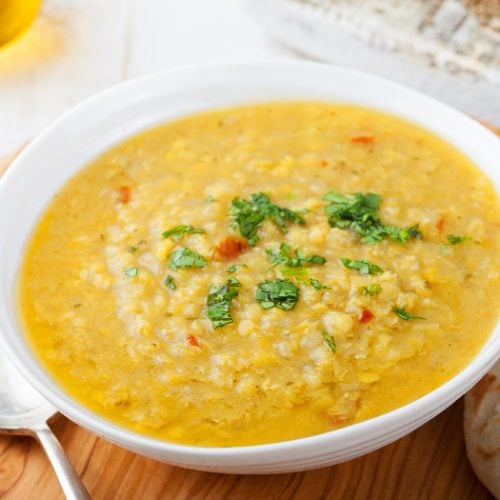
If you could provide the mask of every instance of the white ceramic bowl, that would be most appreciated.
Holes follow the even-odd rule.
[[[60,118],[25,149],[0,182],[0,342],[27,380],[63,413],[82,426],[117,444],[153,458],[189,468],[230,473],[271,473],[297,471],[329,465],[351,459],[385,445],[405,435],[445,409],[477,382],[500,353],[500,327],[495,330],[482,350],[464,370],[443,386],[410,404],[380,416],[348,427],[318,435],[274,444],[227,448],[209,448],[178,445],[142,436],[112,424],[87,409],[66,394],[42,367],[26,343],[16,313],[15,282],[24,247],[32,229],[43,209],[67,179],[96,156],[124,138],[152,125],[203,110],[248,103],[285,100],[307,100],[352,103],[368,106],[408,119],[433,131],[462,151],[499,187],[500,140],[469,118],[429,98],[380,78],[336,67],[302,62],[262,63],[210,65],[186,68],[148,76],[116,86],[84,102]]]

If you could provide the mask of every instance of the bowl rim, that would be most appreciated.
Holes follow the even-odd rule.
[[[12,332],[12,326],[5,319],[5,306],[0,300],[0,345],[22,374],[36,389],[64,414],[80,425],[116,443],[125,443],[137,450],[169,451],[178,455],[204,458],[231,457],[269,457],[292,450],[308,448],[321,450],[317,445],[329,446],[351,442],[363,442],[359,434],[382,436],[385,428],[387,434],[393,434],[398,425],[403,428],[402,423],[416,421],[415,415],[420,415],[420,419],[413,429],[444,409],[439,404],[448,397],[447,406],[457,399],[475,383],[500,354],[500,331],[498,324],[479,353],[458,373],[447,382],[414,401],[378,416],[341,428],[319,434],[282,441],[253,445],[221,447],[178,444],[142,434],[114,423],[89,409],[65,392],[36,358],[23,337],[22,330]],[[33,156],[43,150],[45,141],[82,112],[100,105],[106,106],[106,101],[117,96],[147,91],[148,85],[166,79],[186,74],[199,75],[208,72],[223,74],[229,71],[234,73],[244,69],[248,71],[316,71],[366,80],[366,84],[375,84],[429,107],[447,114],[469,133],[473,134],[488,147],[494,149],[500,157],[500,148],[495,135],[467,116],[429,97],[386,79],[354,70],[327,64],[298,61],[254,61],[250,62],[230,62],[189,65],[146,75],[117,84],[86,99],[63,114],[37,136],[15,160],[0,181],[0,213],[8,191],[21,177],[24,164],[30,163]],[[478,165],[479,169],[495,184],[494,180]],[[52,379],[53,384],[47,384],[47,379]],[[34,218],[32,229],[37,222]]]

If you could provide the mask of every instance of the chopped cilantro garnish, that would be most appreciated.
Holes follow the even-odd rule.
[[[267,194],[263,193],[255,193],[251,195],[251,200],[247,200],[238,198],[234,198],[231,203],[230,212],[234,219],[234,226],[238,228],[241,235],[246,238],[251,246],[255,245],[258,240],[257,231],[266,218],[274,222],[282,233],[287,233],[287,228],[286,223],[291,222],[305,225],[305,220],[302,216],[303,211],[294,211],[290,209],[273,204]]]
[[[382,287],[378,284],[374,283],[363,287],[362,290],[363,295],[368,296],[373,296],[377,295],[382,291]]]
[[[131,253],[136,253],[138,250],[140,245],[142,245],[146,244],[146,241],[142,240],[141,240],[136,243],[136,244],[129,247],[128,251]]]
[[[228,277],[227,279],[227,283],[232,286],[236,287],[240,287],[241,285],[240,281],[237,279],[233,277]]]
[[[207,300],[207,316],[212,322],[213,327],[218,328],[234,322],[233,321],[230,311],[231,301],[239,294],[237,289],[240,285],[239,281],[234,278],[229,278],[226,284],[220,285],[210,285]]]
[[[399,243],[405,243],[412,239],[422,239],[422,233],[418,230],[418,224],[407,228],[399,228],[395,226],[389,225],[384,225],[382,226],[386,234],[390,239]]]
[[[331,289],[331,287],[329,287],[323,284],[317,280],[312,278],[307,281],[308,285],[309,284],[316,290],[327,289]]]
[[[124,274],[129,277],[135,277],[138,275],[138,271],[139,271],[137,267],[129,267],[124,270]]]
[[[278,249],[267,249],[266,253],[269,257],[271,261],[271,268],[281,264],[288,268],[293,267],[293,268],[302,267],[307,263],[323,265],[326,261],[324,257],[317,255],[306,255],[303,250],[297,248],[294,256],[290,244],[282,243]]]
[[[449,243],[449,244],[454,245],[467,241],[467,240],[471,238],[467,236],[459,236],[451,234],[449,234],[446,236]]]
[[[197,267],[201,268],[206,266],[206,261],[204,257],[188,248],[184,247],[181,247],[174,250],[170,256],[168,267],[173,270],[181,268],[188,268]]]
[[[205,202],[208,203],[212,203],[216,200],[215,199],[212,195],[208,195],[205,199]]]
[[[244,267],[246,268],[249,267],[245,264],[233,264],[228,268],[226,272],[230,274],[235,273],[239,267]]]
[[[393,311],[397,316],[406,321],[413,319],[420,319],[425,320],[426,318],[419,316],[413,314],[406,311],[405,308],[393,307]]]
[[[291,267],[285,266],[281,269],[281,273],[285,276],[289,276],[294,277],[300,280],[300,279],[305,277],[308,273],[308,269],[304,267]],[[270,267],[266,269],[268,270],[274,266],[270,266]]]
[[[325,331],[322,331],[321,334],[323,339],[332,352],[335,353],[336,351],[336,344],[334,339],[333,336],[332,336]]]
[[[379,195],[372,193],[363,194],[359,193],[344,195],[333,191],[323,195],[323,200],[329,202],[325,207],[325,211],[328,216],[328,222],[332,227],[345,228],[351,228],[361,236],[363,241],[369,237],[378,241],[383,240],[383,235],[375,231],[380,225],[380,219],[377,212],[382,199]]]
[[[281,279],[275,280],[268,280],[258,285],[255,296],[257,303],[259,303],[263,309],[268,309],[274,307],[284,310],[289,310],[293,309],[299,298],[299,288],[289,281]]]
[[[165,276],[164,284],[168,287],[173,290],[176,290],[177,286],[176,285],[173,277],[169,274],[167,274],[166,278]]]
[[[297,257],[304,260],[304,262],[306,262],[323,265],[326,261],[327,260],[323,257],[318,255],[307,256],[301,257],[300,253],[299,255],[299,250],[297,250]]]
[[[376,243],[381,241],[386,237],[399,243],[406,243],[411,239],[423,237],[416,224],[408,228],[400,228],[390,225],[382,224],[378,211],[382,198],[381,196],[373,193],[357,193],[345,195],[333,191],[323,195],[323,200],[329,202],[325,207],[325,211],[328,216],[328,221],[330,226],[344,229],[351,229],[359,235],[363,243],[370,244]]]
[[[201,228],[196,228],[191,225],[186,225],[182,224],[165,231],[162,234],[163,238],[167,238],[172,236],[175,241],[179,241],[185,234],[201,234],[205,233],[205,230]]]
[[[363,260],[353,260],[346,258],[341,258],[340,260],[344,266],[350,269],[358,270],[362,275],[376,274],[380,274],[384,272],[378,265],[372,264],[367,261]]]

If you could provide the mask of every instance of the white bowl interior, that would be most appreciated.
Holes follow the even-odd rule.
[[[438,134],[463,152],[489,176],[498,191],[500,176],[497,164],[500,153],[499,141],[495,136],[469,118],[429,98],[385,80],[345,69],[310,63],[273,63],[229,64],[186,68],[149,76],[114,87],[84,102],[62,117],[28,146],[5,175],[0,184],[0,238],[0,339],[7,352],[28,380],[46,397],[72,419],[117,443],[153,457],[192,467],[231,472],[272,472],[311,468],[352,458],[401,437],[445,408],[474,384],[495,360],[500,350],[500,329],[496,329],[480,353],[465,370],[443,386],[409,405],[365,422],[317,436],[276,444],[224,449],[191,447],[167,443],[141,436],[113,425],[87,410],[66,395],[41,367],[25,342],[16,313],[16,275],[27,239],[40,214],[53,196],[70,177],[97,155],[123,139],[153,125],[204,110],[257,102],[304,100],[349,103],[371,107],[409,120]]]

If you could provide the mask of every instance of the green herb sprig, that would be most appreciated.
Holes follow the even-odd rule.
[[[168,267],[173,270],[184,268],[191,268],[195,267],[202,268],[207,265],[205,258],[201,255],[186,247],[177,248],[170,256]]]
[[[410,239],[422,238],[422,234],[419,230],[417,225],[406,228],[399,228],[395,226],[384,224],[381,222],[378,210],[382,200],[382,196],[372,193],[356,193],[345,195],[332,191],[323,196],[323,200],[329,202],[325,207],[325,211],[328,216],[328,221],[331,227],[335,227],[343,229],[351,229],[361,237],[361,241],[366,244],[372,244],[380,242],[386,237],[399,243],[407,243]]]
[[[313,287],[314,289],[318,291],[324,289],[331,289],[331,287],[329,287],[323,284],[317,280],[312,278],[308,280],[306,280],[306,283]]]
[[[131,253],[136,253],[139,249],[140,246],[146,244],[146,241],[142,240],[141,240],[136,243],[136,244],[129,247],[128,250]]]
[[[177,288],[175,281],[172,275],[168,274],[167,275],[164,280],[164,282],[165,286],[166,286],[172,290],[176,290]]]
[[[207,300],[207,317],[211,320],[213,328],[219,328],[234,322],[230,311],[232,300],[239,295],[238,288],[241,286],[239,281],[232,277],[227,280],[226,284],[220,285],[210,285]]]
[[[450,234],[449,233],[446,237],[450,245],[456,245],[464,242],[470,239],[470,237],[468,236],[461,236]]]
[[[129,267],[124,270],[124,274],[129,277],[135,277],[138,275],[139,269],[136,267]]]
[[[363,295],[368,296],[375,296],[381,293],[382,289],[381,285],[374,283],[370,284],[370,285],[362,287],[362,291]]]
[[[393,311],[397,316],[406,321],[414,319],[418,319],[425,320],[426,318],[412,314],[405,310],[405,308],[395,307],[394,306]]]
[[[286,243],[282,243],[278,249],[266,249],[266,253],[271,261],[271,268],[281,264],[286,267],[291,268],[303,267],[306,264],[314,264],[323,265],[326,261],[325,257],[318,255],[308,255],[298,247],[293,253],[291,246]]]
[[[347,268],[359,271],[362,275],[371,275],[380,274],[384,272],[382,268],[365,260],[352,260],[348,258],[341,258],[340,260],[343,265]]]
[[[287,225],[288,222],[296,223],[302,225],[306,223],[305,219],[302,217],[303,211],[295,211],[272,203],[268,195],[264,193],[253,193],[250,200],[235,198],[231,201],[230,213],[234,220],[234,227],[238,228],[241,235],[247,239],[249,245],[254,246],[259,239],[257,232],[266,219],[271,220],[279,229],[283,233],[288,232]]]
[[[333,336],[329,334],[325,331],[322,331],[321,334],[323,339],[332,352],[335,353],[336,351],[336,343]]]
[[[258,284],[255,297],[257,302],[264,309],[269,309],[275,307],[284,310],[290,310],[294,308],[299,298],[299,288],[290,281],[281,279],[275,280],[268,280],[262,283]]]
[[[201,228],[196,228],[191,225],[186,225],[182,224],[171,228],[171,229],[162,232],[162,237],[165,238],[172,237],[175,241],[179,241],[184,235],[189,234],[204,234],[205,230]]]
[[[233,264],[228,268],[226,272],[229,274],[232,274],[236,272],[238,268],[245,268],[249,267],[245,264]]]

